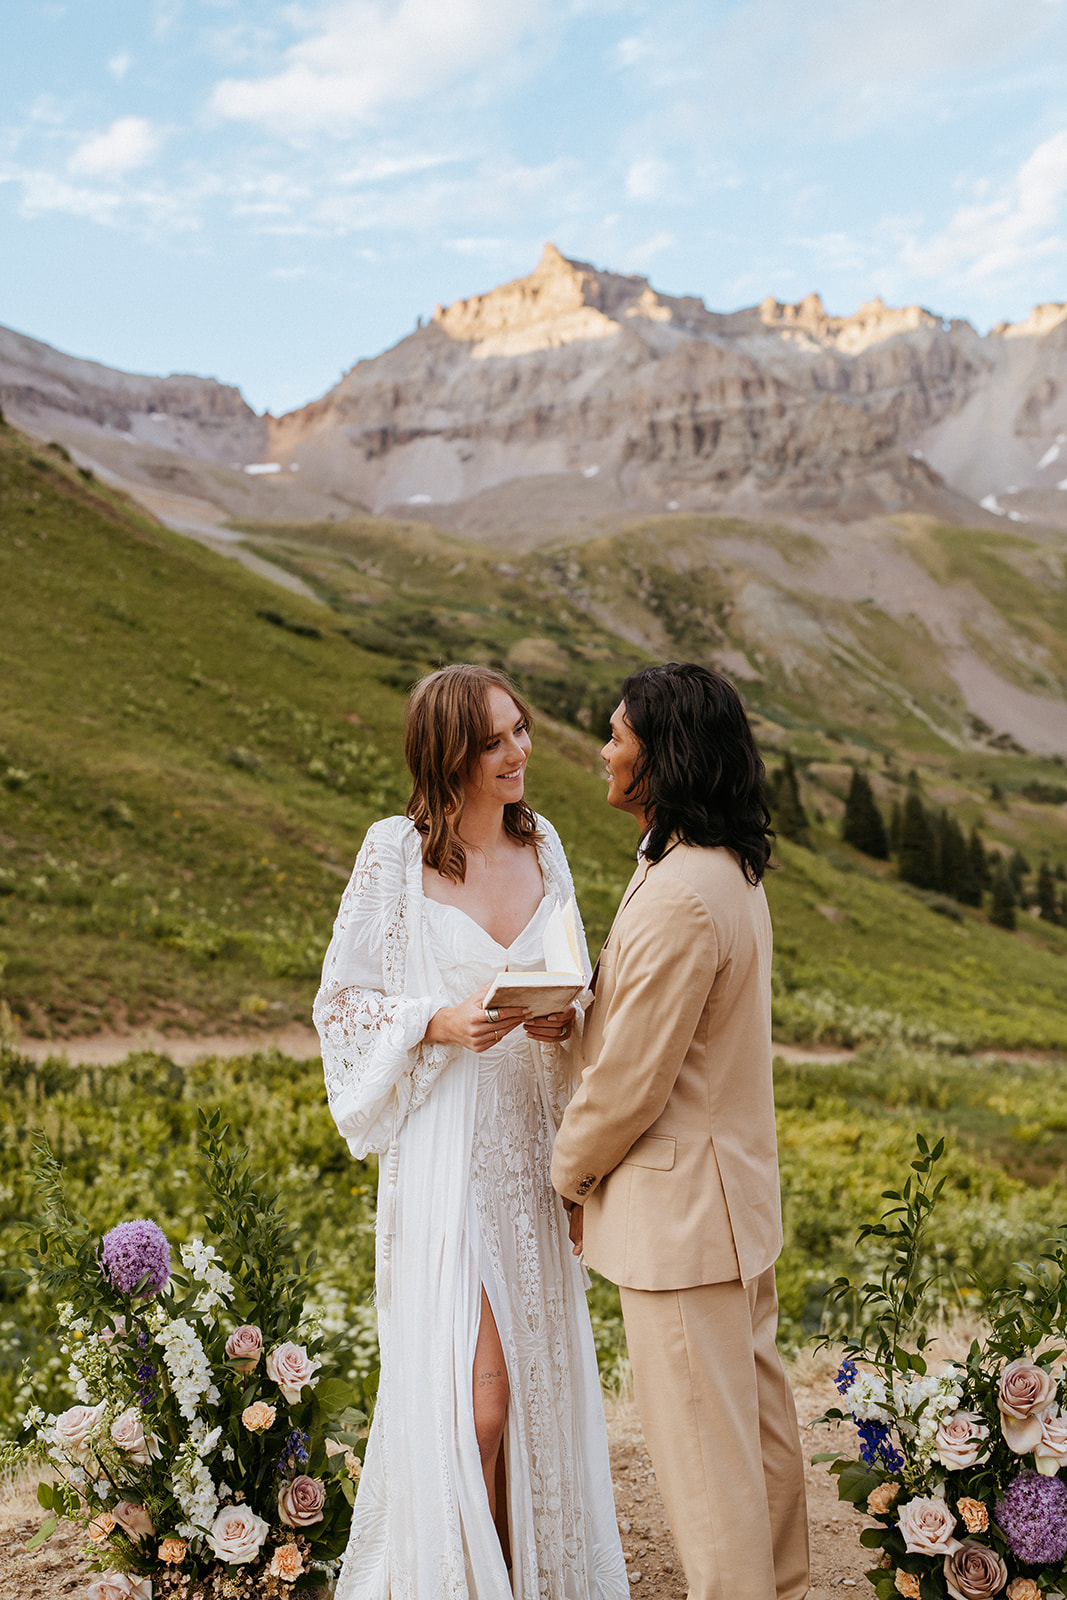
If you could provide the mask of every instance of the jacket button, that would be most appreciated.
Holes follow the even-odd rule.
[[[581,1194],[587,1194],[596,1182],[596,1176],[588,1174],[583,1176],[577,1185],[577,1191]]]

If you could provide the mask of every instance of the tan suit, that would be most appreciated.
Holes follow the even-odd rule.
[[[586,1020],[583,1076],[557,1136],[551,1174],[560,1194],[584,1205],[585,1255],[590,1266],[620,1284],[637,1399],[657,1478],[695,1600],[800,1600],[809,1586],[803,1468],[792,1398],[774,1344],[777,1313],[772,1267],[782,1243],[771,1059],[770,1007],[771,925],[763,888],[749,884],[732,852],[675,843],[658,863],[638,866],[600,956],[594,1003]]]

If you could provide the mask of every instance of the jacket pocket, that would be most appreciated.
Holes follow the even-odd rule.
[[[620,1164],[628,1164],[663,1171],[670,1170],[674,1167],[676,1141],[673,1136],[646,1135],[636,1141]]]

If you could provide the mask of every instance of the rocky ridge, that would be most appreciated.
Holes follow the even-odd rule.
[[[65,356],[23,336],[0,330],[0,401],[10,418],[40,437],[57,438],[139,488],[203,501],[213,514],[291,518],[398,510],[488,538],[513,526],[531,543],[637,512],[672,510],[849,523],[900,511],[928,511],[955,521],[1026,520],[1066,527],[1067,305],[1041,306],[1024,323],[999,325],[986,335],[917,306],[891,309],[875,298],[848,317],[831,316],[814,293],[794,305],[769,298],[749,309],[718,314],[696,297],[659,294],[645,278],[599,270],[547,246],[532,274],[444,308],[382,356],[358,362],[324,397],[280,418],[255,416],[235,390],[205,379],[135,377]]]

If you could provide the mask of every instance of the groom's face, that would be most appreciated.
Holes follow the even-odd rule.
[[[632,782],[634,769],[641,752],[641,744],[625,717],[625,703],[621,702],[610,718],[611,736],[600,752],[608,785],[607,800],[612,807],[631,813],[643,822],[645,809],[642,803],[627,793]]]

